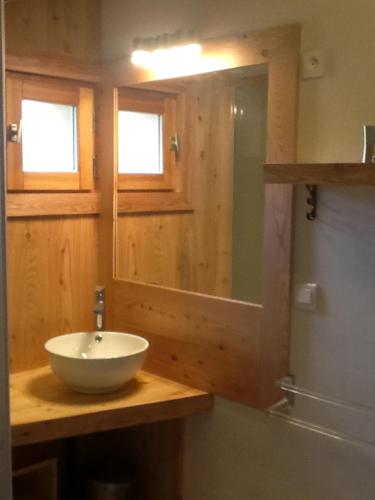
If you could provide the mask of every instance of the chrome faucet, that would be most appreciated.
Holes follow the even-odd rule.
[[[105,287],[97,286],[95,292],[95,305],[93,310],[96,320],[96,331],[104,331],[105,306]]]

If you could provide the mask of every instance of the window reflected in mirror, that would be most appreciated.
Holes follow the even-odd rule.
[[[162,115],[154,113],[149,113],[120,110],[118,114],[118,172],[121,174],[163,174],[163,120]]]
[[[267,97],[268,87],[267,66],[260,66],[216,72],[209,74],[155,82],[155,89],[150,82],[141,92],[159,92],[174,98],[175,117],[171,131],[179,140],[179,150],[175,171],[188,181],[184,188],[190,203],[190,210],[166,203],[150,205],[125,202],[133,199],[134,193],[122,193],[124,202],[120,203],[117,224],[117,253],[116,258],[117,278],[244,301],[261,303],[263,220],[263,202],[264,194],[262,171],[266,153]],[[118,152],[120,162],[124,154],[122,150],[127,141],[132,141],[132,131],[123,139],[124,128],[119,128],[119,140],[123,141]],[[145,134],[143,144],[146,154],[158,155],[155,145]],[[151,195],[156,199],[173,199],[173,192],[161,189]],[[137,162],[143,162],[143,153],[132,148]],[[148,189],[139,189],[140,195],[148,197]]]

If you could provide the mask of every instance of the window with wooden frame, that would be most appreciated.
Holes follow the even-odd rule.
[[[6,86],[7,94],[6,107],[8,133],[7,142],[7,183],[9,191],[88,191],[93,189],[94,133],[94,89],[88,85],[66,80],[14,73],[7,73]]]
[[[176,157],[178,153],[178,139],[175,128],[176,96],[168,93],[127,88],[119,90],[118,113],[118,190],[123,191],[175,191],[176,177],[175,173],[176,165]]]

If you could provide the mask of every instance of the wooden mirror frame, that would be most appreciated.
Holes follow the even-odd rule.
[[[291,243],[293,188],[288,185],[267,185],[265,189],[263,272],[263,305],[258,305],[136,282],[115,279],[116,219],[116,154],[117,88],[152,81],[153,75],[126,60],[107,66],[103,73],[105,80],[101,88],[97,121],[99,144],[98,158],[99,186],[102,202],[99,224],[100,283],[106,286],[108,299],[107,314],[107,328],[140,333],[150,340],[151,346],[146,365],[147,370],[215,394],[259,408],[265,408],[280,398],[280,391],[275,385],[276,381],[287,374],[289,361]],[[214,71],[263,64],[268,64],[267,163],[290,163],[295,161],[297,128],[299,26],[294,25],[264,31],[202,41],[202,56],[220,61]]]

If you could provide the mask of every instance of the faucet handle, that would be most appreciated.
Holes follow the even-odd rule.
[[[94,311],[93,311],[96,317],[96,326],[97,330],[102,331],[104,330],[104,325],[105,303],[105,288],[102,286],[97,286],[95,290],[95,300]]]

